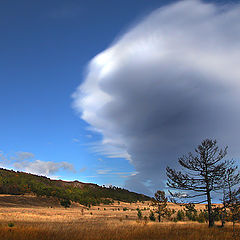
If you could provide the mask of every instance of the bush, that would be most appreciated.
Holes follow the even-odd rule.
[[[8,225],[8,227],[11,227],[9,228],[14,227],[14,223],[13,222],[9,222]]]
[[[172,221],[175,222],[179,221],[177,219],[177,218],[174,217]]]
[[[187,203],[189,204],[185,205],[186,211],[185,209],[186,213],[186,217],[190,220],[193,221],[197,221],[198,218],[197,211],[195,208],[195,204],[191,203]]]
[[[179,210],[177,213],[177,220],[179,221],[183,221],[184,219],[184,214],[183,210]]]
[[[70,200],[66,199],[62,199],[61,201],[60,199],[60,203],[63,207],[68,208],[69,208],[71,204]]]
[[[123,211],[127,211],[129,209],[125,207],[124,206]]]
[[[138,219],[142,219],[142,213],[140,209],[138,209],[138,214],[137,212]]]
[[[196,211],[192,212],[188,211],[186,213],[187,218],[191,221],[197,221],[198,215],[197,217],[197,212]]]
[[[149,218],[151,221],[155,221],[156,219],[154,214],[153,211],[151,211],[149,217]]]
[[[205,214],[201,211],[198,216],[197,219],[198,222],[200,223],[204,223],[205,221]]]

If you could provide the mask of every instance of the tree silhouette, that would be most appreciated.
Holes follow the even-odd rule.
[[[167,201],[167,197],[165,197],[165,192],[163,191],[157,191],[155,194],[155,198],[153,200],[153,205],[157,207],[156,213],[158,214],[158,221],[161,222],[161,217],[163,217],[166,213]]]
[[[212,204],[211,193],[218,190],[222,189],[223,185],[222,178],[224,174],[227,167],[227,162],[223,160],[227,153],[227,146],[223,149],[219,149],[217,145],[217,140],[205,139],[201,143],[195,150],[195,154],[190,153],[186,156],[180,157],[178,161],[183,168],[183,172],[172,169],[169,167],[166,168],[168,179],[167,185],[171,188],[181,190],[186,190],[190,192],[190,194],[183,196],[186,198],[200,198],[204,196],[205,200],[197,202],[200,203],[207,202],[208,209],[208,213],[209,227],[212,227],[214,224],[214,217],[212,208]],[[180,196],[182,194],[176,193]]]

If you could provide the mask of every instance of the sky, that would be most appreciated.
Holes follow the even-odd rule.
[[[239,1],[206,1],[188,0],[184,1],[134,0],[102,0],[76,1],[72,0],[32,1],[28,0],[16,1],[1,1],[0,20],[0,167],[44,175],[55,179],[74,180],[96,183],[100,185],[114,185],[150,195],[156,190],[164,188],[166,179],[165,170],[166,166],[177,167],[177,158],[191,151],[203,139],[208,137],[217,139],[220,146],[229,145],[229,157],[239,159],[240,88],[239,84],[240,68],[240,10]]]

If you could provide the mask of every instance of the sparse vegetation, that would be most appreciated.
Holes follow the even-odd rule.
[[[23,240],[21,239],[34,240],[70,240],[69,236],[74,240],[119,240],[148,239],[153,240],[157,239],[164,240],[166,239],[171,240],[175,239],[182,240],[228,240],[232,239],[232,228],[229,222],[226,223],[224,228],[218,228],[208,229],[205,223],[201,223],[200,216],[204,216],[205,205],[195,205],[194,208],[197,211],[198,217],[196,221],[189,224],[189,219],[185,216],[183,220],[179,216],[186,212],[184,206],[180,206],[172,203],[167,204],[168,208],[172,215],[171,219],[163,218],[162,222],[154,221],[154,214],[153,210],[140,211],[150,203],[151,202],[129,204],[129,203],[120,202],[120,204],[110,205],[92,206],[89,212],[86,207],[81,207],[73,203],[66,213],[65,209],[53,205],[53,208],[31,207],[26,208],[18,206],[18,208],[0,207],[0,239]],[[235,233],[239,235],[239,223],[235,222]],[[15,224],[14,228],[7,226],[11,221]],[[128,211],[128,216],[123,209],[125,207],[132,211]],[[19,198],[25,196],[15,196],[17,204]],[[140,221],[137,213],[141,211],[141,219]],[[120,211],[111,211],[119,207]],[[29,196],[30,200],[38,197]],[[182,222],[178,224],[178,218]],[[221,226],[220,220],[217,224]],[[84,208],[85,213],[81,214]],[[149,218],[152,214],[153,218]],[[136,210],[138,207],[138,212]]]

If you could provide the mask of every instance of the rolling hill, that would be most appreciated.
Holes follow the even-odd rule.
[[[93,205],[97,205],[101,203],[108,204],[115,200],[119,201],[128,202],[144,201],[151,200],[151,198],[142,194],[131,192],[125,189],[112,186],[110,187],[106,187],[91,183],[85,183],[77,181],[73,181],[53,180],[49,178],[28,173],[4,169],[0,168],[0,194],[20,195],[29,194],[33,194],[40,197],[43,196],[51,198],[57,200],[64,205],[68,203],[73,202],[79,203],[86,206]]]

